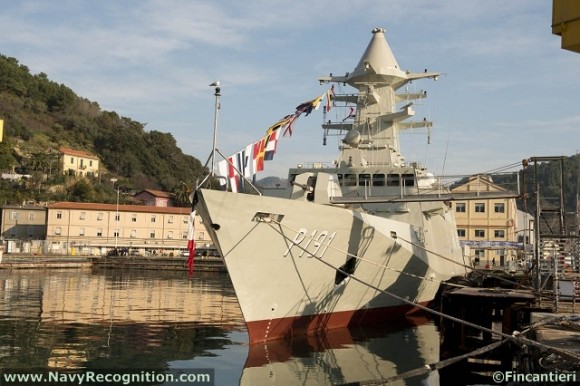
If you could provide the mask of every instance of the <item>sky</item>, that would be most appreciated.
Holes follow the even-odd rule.
[[[325,92],[329,85],[320,86],[317,77],[353,71],[372,36],[372,28],[385,27],[387,40],[402,70],[442,72],[437,83],[427,79],[416,83],[417,89],[427,90],[428,98],[415,106],[416,118],[426,117],[434,123],[429,144],[425,129],[401,134],[402,151],[408,161],[419,161],[436,175],[466,175],[497,170],[535,156],[569,156],[580,153],[580,54],[561,49],[561,38],[551,33],[552,2],[547,0],[348,0],[289,1],[267,0],[102,0],[98,1],[76,0],[0,0],[0,54],[15,58],[34,74],[45,73],[50,80],[66,85],[79,96],[98,103],[101,108],[145,124],[145,129],[171,133],[182,151],[205,162],[211,154],[215,108],[213,81],[220,80],[221,94],[217,122],[217,148],[227,157],[261,138],[268,127],[286,115],[293,113],[296,106]],[[267,162],[261,176],[286,177],[287,169],[299,163],[330,162],[338,157],[338,138],[322,146],[322,110],[296,121],[293,135],[280,140],[275,160]]]

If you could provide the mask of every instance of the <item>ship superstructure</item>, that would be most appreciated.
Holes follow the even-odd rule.
[[[410,128],[431,126],[427,120],[413,121],[413,101],[427,97],[425,92],[397,92],[409,81],[428,78],[437,79],[439,73],[425,71],[416,73],[401,70],[386,41],[383,28],[375,28],[370,43],[353,71],[343,76],[319,77],[321,83],[337,83],[354,87],[356,93],[334,96],[334,102],[349,108],[352,116],[340,122],[325,121],[322,127],[324,136],[335,134],[342,136],[339,158],[331,166],[307,165],[291,169],[289,175],[291,186],[279,197],[271,197],[201,189],[197,193],[197,208],[225,262],[247,324],[251,343],[290,337],[296,334],[388,319],[414,311],[416,305],[425,305],[433,300],[442,280],[465,273],[463,258],[457,237],[454,217],[445,199],[446,193],[425,168],[415,163],[407,163],[400,152],[399,131]]]

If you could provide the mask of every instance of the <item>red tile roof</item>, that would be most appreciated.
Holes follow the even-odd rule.
[[[150,194],[153,196],[161,198],[172,198],[173,196],[173,194],[169,192],[162,191],[158,190],[146,189],[138,193],[133,196],[137,196],[145,192]]]
[[[120,204],[118,207],[120,212],[138,212],[155,213],[178,214],[187,215],[191,213],[191,208],[179,207],[163,207],[140,205],[126,205]],[[117,211],[117,204],[88,203],[70,202],[59,202],[57,203],[49,204],[47,209],[70,209],[98,211],[100,210],[105,211]]]
[[[85,158],[89,158],[98,160],[98,157],[90,153],[80,150],[76,150],[64,147],[60,147],[59,150],[62,153],[68,155],[72,155]]]

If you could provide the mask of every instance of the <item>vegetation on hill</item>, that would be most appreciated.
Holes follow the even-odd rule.
[[[38,201],[70,200],[77,201],[112,202],[116,197],[110,178],[117,178],[124,191],[136,191],[144,189],[155,189],[176,192],[178,197],[186,197],[184,190],[190,190],[196,180],[203,172],[203,167],[199,160],[182,152],[171,134],[157,131],[145,131],[144,124],[119,115],[113,111],[103,111],[97,103],[78,96],[68,87],[49,80],[45,73],[33,75],[25,65],[19,64],[17,59],[0,55],[0,119],[4,119],[4,132],[3,141],[0,145],[0,172],[27,174],[32,176],[25,181],[13,181],[1,180],[0,185],[0,202],[4,204],[33,200]],[[60,146],[87,151],[99,157],[101,166],[100,177],[88,179],[62,175],[58,168],[58,150]]]
[[[512,186],[514,191],[520,186],[520,192],[525,193],[526,200],[518,200],[518,207],[529,213],[535,213],[536,205],[536,197],[539,196],[541,200],[540,204],[542,208],[557,209],[560,201],[560,190],[562,190],[562,197],[565,207],[565,212],[576,212],[578,198],[577,197],[580,192],[580,153],[572,156],[563,158],[561,162],[557,160],[546,162],[529,162],[526,168],[517,173],[498,175],[493,177],[494,181],[504,185]],[[539,190],[539,195],[535,195],[537,190]]]

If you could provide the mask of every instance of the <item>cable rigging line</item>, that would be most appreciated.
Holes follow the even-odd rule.
[[[571,360],[580,361],[580,355],[572,351],[546,345],[518,335],[511,335],[469,322],[430,308],[410,300],[384,289],[382,289],[355,276],[327,262],[320,257],[309,253],[304,247],[297,245],[279,229],[272,225],[277,224],[281,229],[283,225],[278,220],[273,220],[265,222],[276,232],[289,242],[295,245],[300,249],[307,253],[313,258],[330,268],[333,269],[351,279],[376,291],[387,295],[401,302],[427,312],[463,325],[477,329],[490,334],[499,336],[519,344],[525,344],[541,348],[549,351]],[[329,244],[322,242],[325,246],[329,247]]]

